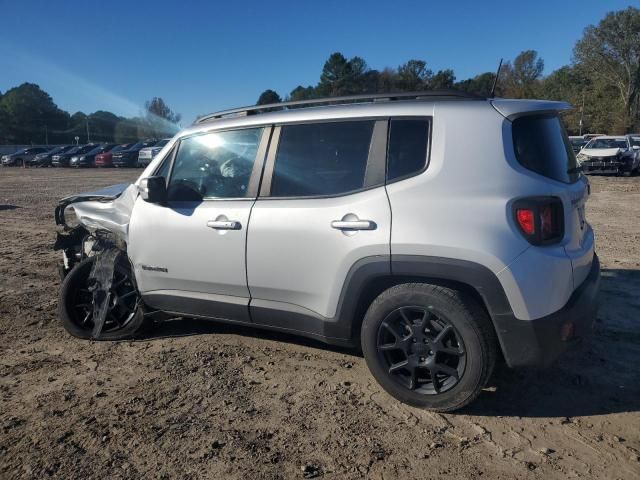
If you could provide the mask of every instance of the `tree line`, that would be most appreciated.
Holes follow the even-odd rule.
[[[544,61],[535,50],[522,51],[514,60],[503,63],[496,89],[496,96],[525,99],[532,98],[567,101],[577,108],[562,116],[570,133],[589,132],[616,134],[640,131],[640,9],[632,7],[609,13],[597,24],[588,26],[574,47],[572,62],[544,76]],[[495,72],[484,72],[468,79],[457,81],[453,69],[432,71],[425,60],[412,59],[395,68],[371,69],[363,58],[356,56],[348,60],[343,54],[337,52],[330,55],[323,67],[317,84],[306,86],[299,85],[284,97],[285,102],[344,95],[402,92],[453,88],[485,97],[489,95],[496,76]],[[275,90],[267,89],[258,97],[257,105],[282,102],[282,98]]]
[[[577,107],[562,117],[570,133],[591,132],[616,134],[640,131],[640,8],[630,7],[623,10],[608,13],[598,24],[587,26],[574,47],[571,63],[543,76],[544,62],[535,50],[527,50],[503,64],[496,89],[496,95],[509,98],[535,98],[566,101]],[[48,144],[71,143],[77,135],[82,143],[86,141],[126,143],[149,137],[159,138],[171,136],[177,131],[180,118],[161,98],[156,97],[145,103],[145,110],[139,117],[127,118],[102,110],[89,114],[78,112],[71,114],[59,108],[48,94],[35,84],[25,83],[0,94],[0,144]],[[495,80],[495,72],[482,72],[468,79],[457,80],[453,69],[431,70],[425,60],[412,59],[394,68],[371,69],[363,58],[356,56],[349,59],[337,52],[330,55],[322,69],[317,84],[295,87],[284,99],[292,101],[344,95],[432,90],[453,88],[487,97]],[[283,99],[275,90],[267,89],[258,97],[257,105],[280,103]]]
[[[32,83],[25,83],[0,94],[0,144],[64,144],[75,143],[75,136],[79,137],[79,143],[100,142],[131,143],[144,138],[160,138],[173,136],[177,132],[180,115],[172,111],[162,98],[155,97],[146,102],[143,114],[137,117],[126,118],[107,111],[100,110],[89,114],[78,112],[71,114],[59,108],[48,94],[37,85]]]

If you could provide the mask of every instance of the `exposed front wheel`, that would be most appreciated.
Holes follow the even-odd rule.
[[[144,317],[140,299],[131,271],[130,265],[125,256],[121,254],[116,259],[110,289],[106,292],[99,292],[99,295],[106,295],[106,314],[101,332],[98,338],[102,340],[115,340],[133,337],[141,328],[144,322]],[[94,305],[97,296],[94,292],[96,284],[90,277],[96,257],[89,257],[77,265],[66,277],[61,288],[58,307],[60,317],[64,327],[70,334],[76,337],[86,339],[92,338],[96,320],[94,316]]]
[[[427,284],[412,283],[394,286],[381,294],[370,306],[363,322],[361,337],[363,353],[373,375],[386,391],[400,401],[419,407],[441,412],[459,409],[474,400],[488,381],[495,365],[496,353],[496,340],[491,322],[482,308],[455,290]]]

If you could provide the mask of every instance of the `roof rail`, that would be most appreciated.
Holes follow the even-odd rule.
[[[280,110],[286,110],[294,108],[302,107],[326,105],[336,105],[354,103],[366,103],[382,101],[391,101],[429,98],[430,99],[468,99],[477,100],[486,98],[469,93],[450,89],[448,90],[436,90],[413,92],[385,93],[330,97],[297,101],[292,101],[261,105],[257,105],[225,110],[206,115],[195,120],[194,124],[199,124],[207,121],[230,116],[244,116],[262,113],[265,111]]]

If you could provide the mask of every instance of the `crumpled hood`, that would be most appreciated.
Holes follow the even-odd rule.
[[[607,149],[582,149],[580,153],[584,154],[590,157],[603,157],[616,156],[622,150],[619,148],[609,148]]]
[[[79,222],[89,231],[104,230],[111,232],[126,242],[128,237],[128,228],[132,210],[138,194],[137,186],[133,184],[118,184],[96,191],[70,196],[60,201],[55,211],[56,223],[60,225],[65,225],[64,211],[68,206],[72,205]]]

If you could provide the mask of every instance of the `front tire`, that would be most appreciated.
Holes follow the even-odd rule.
[[[109,294],[110,296],[108,312],[103,328],[99,336],[99,340],[119,340],[133,337],[142,329],[144,322],[144,314],[139,296],[128,260],[124,254],[120,254],[116,260],[113,281]],[[91,339],[94,325],[93,320],[93,295],[90,289],[90,283],[89,279],[96,257],[89,257],[78,264],[66,277],[61,288],[58,305],[59,316],[65,329],[73,336],[84,339]]]
[[[472,299],[455,290],[429,284],[409,283],[391,287],[374,300],[367,311],[362,326],[361,339],[364,356],[370,371],[383,388],[391,395],[404,403],[434,411],[445,412],[459,409],[473,401],[479,394],[491,376],[496,360],[497,344],[493,327],[485,311]]]

